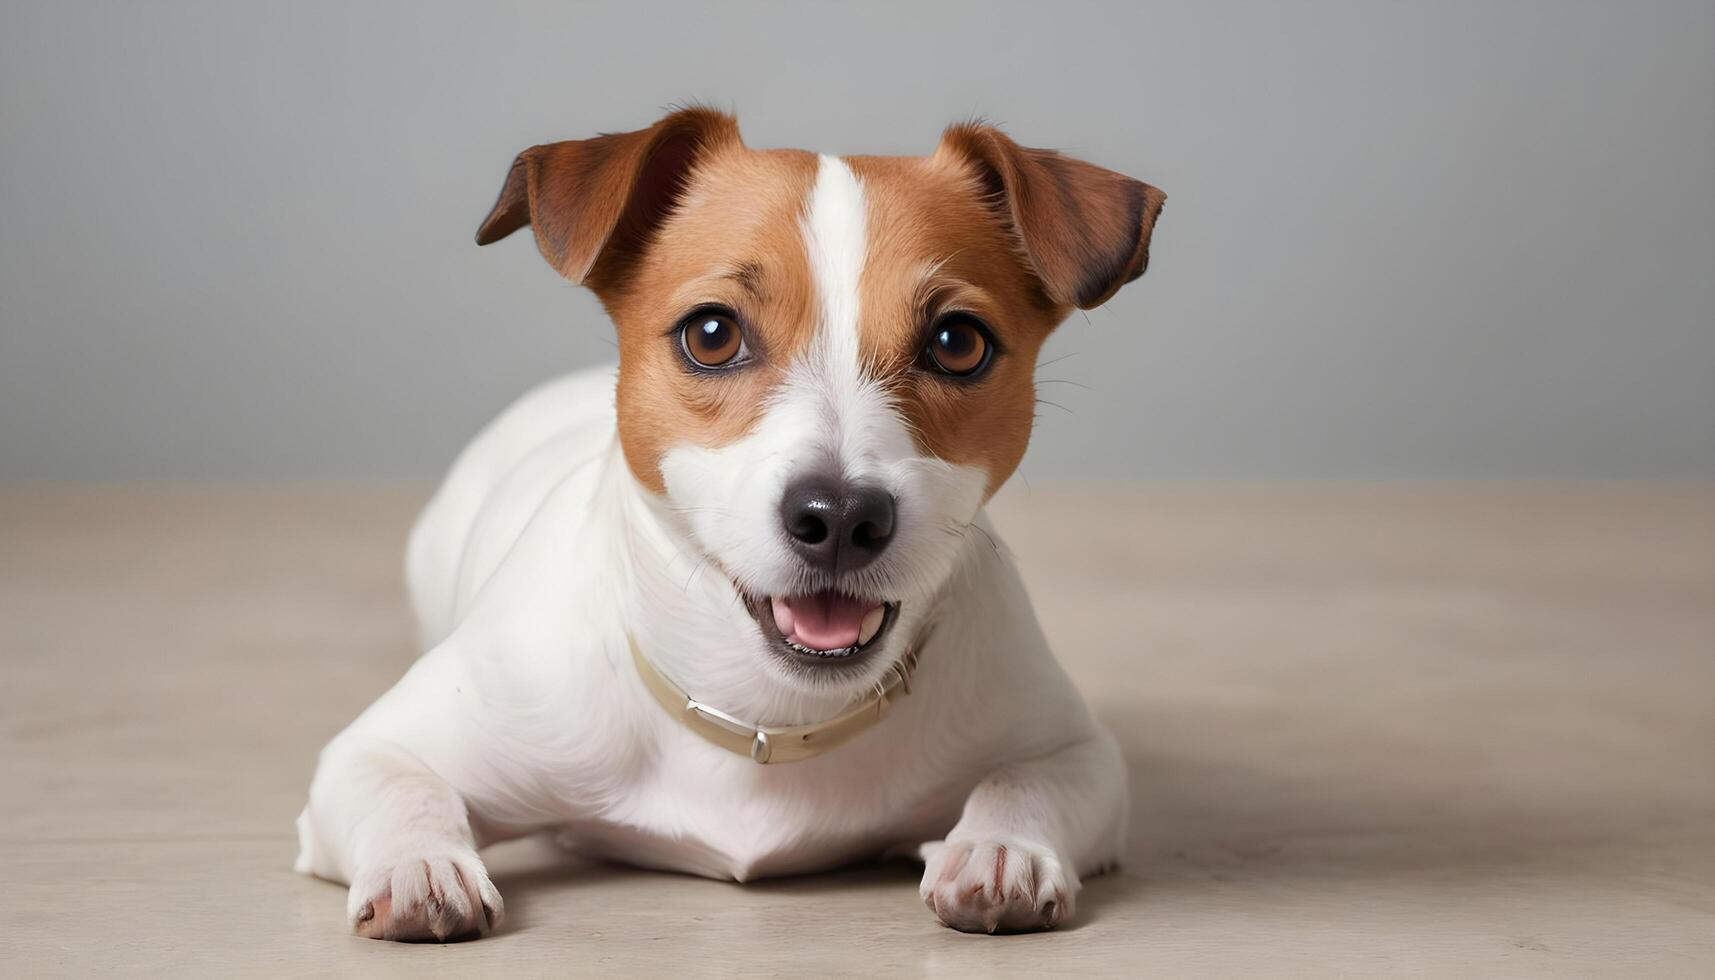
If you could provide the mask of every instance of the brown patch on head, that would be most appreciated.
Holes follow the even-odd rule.
[[[640,481],[659,493],[664,489],[659,464],[666,451],[679,442],[718,448],[742,437],[763,414],[770,390],[780,381],[795,354],[809,341],[817,321],[816,301],[799,223],[815,177],[816,157],[797,151],[754,151],[738,145],[701,159],[686,181],[684,193],[624,280],[597,291],[619,328],[621,372],[617,398],[620,435],[628,463]],[[692,312],[710,305],[732,310],[743,327],[750,363],[729,370],[698,372],[688,367],[675,328]]]
[[[1034,367],[1041,345],[1073,306],[1096,306],[1144,270],[1150,235],[1164,196],[1155,188],[1051,151],[1020,147],[991,127],[968,125],[950,128],[936,154],[921,158],[854,157],[846,161],[865,186],[868,243],[859,304],[863,350],[881,377],[888,378],[921,449],[940,458],[986,470],[991,494],[1010,476],[1026,451],[1035,411]],[[987,370],[969,381],[922,370],[922,351],[939,319],[952,313],[970,313],[991,329],[997,348]]]
[[[1040,345],[1069,310],[1045,294],[1019,251],[1007,226],[995,214],[976,172],[954,157],[939,155],[922,158],[857,157],[846,161],[862,182],[867,204],[867,248],[859,302],[862,351],[889,385],[922,451],[957,464],[979,467],[988,473],[991,494],[1014,471],[1026,448],[1034,417],[1033,369]],[[952,311],[972,314],[992,330],[998,346],[985,373],[969,382],[925,370],[921,355],[935,322]]]
[[[810,276],[798,222],[815,177],[816,157],[800,151],[755,151],[744,146],[732,117],[712,110],[688,109],[671,114],[647,129],[533,147],[518,156],[496,204],[477,235],[483,245],[530,224],[544,258],[561,274],[594,290],[617,324],[620,345],[619,432],[628,463],[640,481],[657,492],[664,490],[659,465],[664,451],[678,441],[717,446],[736,440],[754,423],[792,354],[807,341],[815,322]],[[697,309],[714,306],[735,312],[754,358],[742,368],[700,374],[690,369],[681,352],[677,327]]]

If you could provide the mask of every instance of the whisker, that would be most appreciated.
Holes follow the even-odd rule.
[[[1043,362],[1039,362],[1036,366],[1037,370],[1044,368],[1076,356],[1079,352],[1074,351],[1059,356]]]

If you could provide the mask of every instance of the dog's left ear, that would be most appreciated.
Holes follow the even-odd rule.
[[[637,252],[651,231],[672,206],[697,159],[712,147],[741,141],[736,122],[730,115],[706,108],[688,108],[671,113],[646,129],[531,147],[516,156],[497,201],[475,236],[478,245],[492,244],[528,224],[533,228],[541,255],[570,281],[581,284],[606,277]]]
[[[1151,235],[1166,195],[1153,186],[1047,149],[1022,147],[994,127],[974,123],[951,126],[943,135],[940,149],[973,164],[1002,214],[1013,226],[1023,249],[1050,300],[1087,309],[1106,303],[1123,285],[1141,276],[1147,266]]]

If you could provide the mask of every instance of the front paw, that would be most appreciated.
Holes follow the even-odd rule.
[[[348,915],[355,933],[366,938],[402,941],[444,941],[478,937],[500,925],[504,903],[475,852],[462,848],[440,850],[381,863],[354,877],[348,899]]]
[[[1047,929],[1072,918],[1073,902],[1079,883],[1075,873],[1049,848],[1016,841],[949,841],[925,845],[926,868],[919,891],[925,903],[946,926],[965,932],[1025,931]]]

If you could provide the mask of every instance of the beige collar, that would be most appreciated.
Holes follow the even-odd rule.
[[[642,653],[634,638],[626,634],[638,674],[656,701],[671,715],[708,742],[760,764],[794,762],[822,755],[874,726],[884,716],[896,692],[910,693],[909,679],[916,666],[916,649],[910,649],[892,669],[887,681],[861,703],[828,721],[795,726],[771,727],[753,725],[693,699],[660,672]]]

